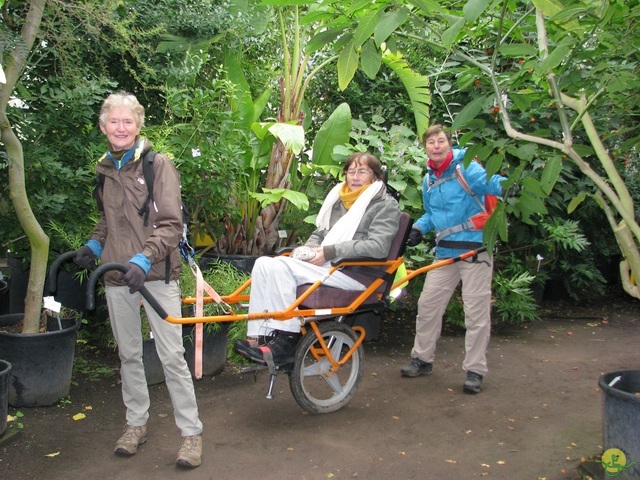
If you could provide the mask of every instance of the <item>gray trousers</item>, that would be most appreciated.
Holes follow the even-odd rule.
[[[472,371],[482,375],[487,373],[486,351],[489,343],[491,326],[491,287],[493,268],[493,263],[487,252],[478,255],[478,262],[474,263],[469,259],[431,270],[427,274],[422,292],[418,301],[418,311],[416,321],[416,334],[411,355],[429,363],[434,361],[437,340],[440,338],[444,313],[457,284],[462,281],[462,295],[465,317],[465,356],[462,368],[466,371]]]
[[[249,307],[249,312],[270,312],[284,310],[296,300],[297,296],[296,292],[297,286],[315,282],[328,272],[328,268],[318,266],[299,260],[287,257],[271,257],[265,256],[257,259],[251,272],[251,289]],[[248,322],[248,337],[255,337],[262,335],[266,335],[275,329],[296,333],[300,331],[299,320],[295,317],[288,320],[252,320]],[[365,286],[348,276],[340,272],[335,272],[326,280],[325,285],[337,288],[352,290],[365,290]]]
[[[106,286],[106,297],[112,330],[118,346],[118,351],[121,363],[122,394],[126,410],[126,419],[128,424],[134,426],[146,425],[149,415],[150,400],[142,358],[142,342],[140,308],[142,300],[155,342],[157,352],[163,367],[167,388],[173,405],[175,421],[183,437],[200,434],[203,428],[199,415],[192,378],[185,359],[182,335],[182,325],[172,324],[160,318],[139,293],[130,294],[128,286]],[[145,282],[145,286],[171,316],[181,317],[180,289],[176,280],[167,284],[163,281]]]

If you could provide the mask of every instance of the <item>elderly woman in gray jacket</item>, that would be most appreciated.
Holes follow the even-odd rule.
[[[253,268],[249,312],[264,312],[284,310],[295,301],[297,286],[314,282],[323,277],[329,269],[331,260],[338,257],[357,257],[386,258],[399,226],[400,210],[397,201],[387,194],[383,179],[382,165],[376,156],[368,153],[355,153],[348,158],[343,168],[345,180],[334,187],[325,200],[316,219],[317,228],[304,245],[295,249],[290,256],[264,257],[258,258]],[[300,326],[296,317],[288,320],[253,320],[248,322],[248,340],[235,341],[235,349],[245,357],[260,363],[268,363],[269,357],[277,367],[292,362],[296,345],[300,335]],[[335,272],[323,284],[331,287],[352,290],[366,290],[365,286],[355,274]]]

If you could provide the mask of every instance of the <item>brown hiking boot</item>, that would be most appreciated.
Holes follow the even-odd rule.
[[[146,442],[146,425],[140,426],[136,426],[126,425],[123,434],[117,442],[113,453],[120,455],[129,456],[133,455],[137,452],[138,446]]]
[[[202,435],[194,435],[192,436],[184,436],[182,445],[181,445],[176,462],[177,465],[182,467],[193,468],[200,466],[201,462],[202,448]]]

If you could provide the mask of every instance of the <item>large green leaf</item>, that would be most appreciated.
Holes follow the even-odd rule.
[[[587,197],[588,195],[584,192],[579,194],[571,200],[567,208],[567,213],[571,214]]]
[[[493,246],[499,237],[504,242],[508,242],[508,222],[504,203],[498,202],[497,206],[487,221],[483,229],[483,242],[488,246]]]
[[[263,92],[255,101],[253,111],[254,109],[254,116],[253,121],[256,122],[259,120],[268,102],[271,95],[272,90],[273,89],[269,88]]]
[[[408,3],[414,5],[420,9],[424,14],[428,15],[432,15],[436,13],[442,13],[444,10],[439,1],[435,0],[408,0]]]
[[[373,34],[380,19],[382,12],[372,11],[364,16],[358,23],[354,36],[353,45],[356,49],[363,45]]]
[[[463,10],[464,15],[467,22],[471,23],[478,19],[480,16],[486,9],[490,3],[490,0],[468,0],[466,4],[464,5]]]
[[[309,54],[313,53],[323,48],[335,40],[343,33],[344,29],[342,28],[329,28],[318,33],[310,39],[307,43],[305,47],[305,52]]]
[[[526,161],[531,161],[538,148],[537,144],[532,143],[528,143],[522,145],[517,148],[515,155],[519,158]]]
[[[568,58],[567,57],[572,48],[572,44],[569,42],[564,42],[551,51],[548,57],[539,63],[535,68],[536,74],[543,76],[548,72],[555,68]]]
[[[450,27],[443,32],[441,37],[443,43],[446,48],[451,48],[456,41],[459,33],[461,32],[465,25],[465,19],[461,17],[452,23]]]
[[[231,103],[234,119],[237,125],[244,129],[250,128],[252,123],[256,120],[254,105],[249,92],[239,92]]]
[[[338,62],[338,82],[340,90],[345,90],[353,78],[359,62],[359,55],[354,46],[352,41],[343,48],[339,55]]]
[[[304,147],[304,128],[300,125],[294,125],[287,123],[278,122],[269,127],[269,132],[271,133],[283,143],[286,148],[292,151],[296,155],[300,154]]]
[[[428,77],[420,74],[412,70],[400,54],[396,55],[386,51],[383,57],[383,61],[401,80],[409,96],[414,112],[414,116],[416,123],[416,130],[420,136],[425,131],[429,124],[429,114],[431,102],[431,94]]]
[[[535,6],[545,17],[551,18],[560,23],[565,17],[568,21],[564,26],[578,32],[580,31],[580,23],[574,20],[568,20],[573,18],[575,5],[571,5],[568,9],[560,0],[532,0],[532,2]],[[569,9],[568,15],[562,12]]]
[[[321,127],[316,136],[313,144],[312,163],[319,165],[333,163],[332,153],[335,146],[345,144],[349,142],[352,125],[351,111],[348,103],[341,103],[334,111],[327,120]]]
[[[501,153],[496,153],[490,157],[485,163],[485,169],[488,177],[498,173],[501,169],[504,161],[504,155],[500,154]]]
[[[242,55],[240,52],[225,48],[223,62],[226,78],[239,88],[242,92],[250,92],[251,90],[244,73]]]
[[[297,208],[306,211],[309,207],[308,197],[303,193],[287,189],[277,188],[273,189],[267,188],[263,188],[263,193],[253,192],[249,192],[250,196],[258,200],[263,208],[271,204],[278,202],[284,198],[287,200]]]
[[[362,69],[367,76],[372,79],[376,76],[380,68],[382,61],[382,52],[375,46],[375,42],[370,38],[362,47],[361,52],[361,57],[360,61]]]
[[[405,22],[408,17],[409,13],[405,8],[398,8],[384,14],[375,29],[374,38],[375,42],[379,46]]]
[[[541,179],[541,186],[543,190],[546,194],[550,194],[562,170],[562,159],[558,156],[553,156],[548,159],[544,168],[542,172]]]
[[[470,121],[474,119],[481,111],[487,98],[486,96],[482,96],[473,100],[466,105],[456,116],[453,123],[452,128],[454,130],[458,130]]]
[[[507,44],[500,46],[499,50],[501,54],[507,57],[525,57],[537,55],[538,51],[533,45],[521,43],[515,43],[513,44]]]

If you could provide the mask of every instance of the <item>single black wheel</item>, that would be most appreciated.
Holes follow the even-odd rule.
[[[324,353],[316,336],[310,328],[306,335],[302,337],[297,348],[294,364],[289,377],[290,388],[295,399],[300,406],[309,412],[315,414],[330,413],[338,410],[348,403],[356,392],[362,377],[364,366],[364,350],[361,344],[354,352],[350,359],[343,365],[333,368],[331,363]],[[334,360],[340,361],[356,342],[358,335],[347,325],[334,321],[321,321],[317,325]]]

